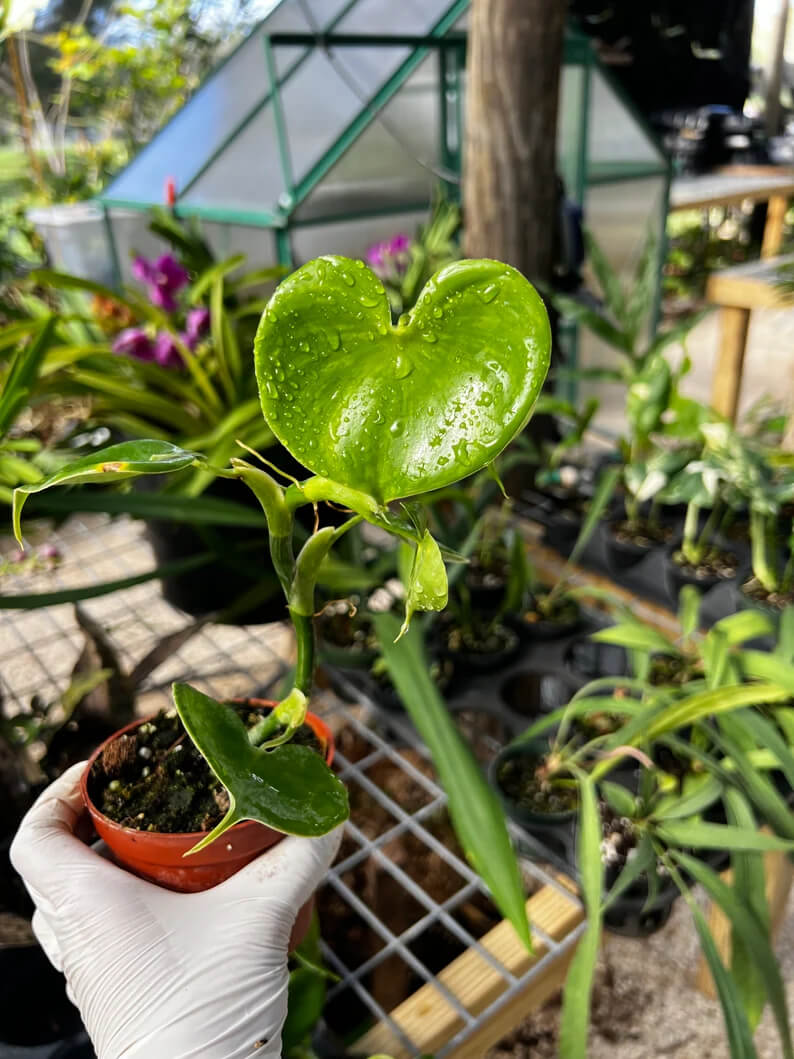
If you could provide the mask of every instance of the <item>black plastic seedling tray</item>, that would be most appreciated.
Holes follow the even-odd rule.
[[[675,592],[670,585],[665,548],[661,546],[654,548],[634,566],[619,570],[609,561],[607,547],[607,528],[602,522],[593,533],[578,561],[578,565],[597,572],[633,594],[662,605],[674,611],[678,608]],[[731,580],[702,591],[701,624],[706,627],[738,610],[737,581]],[[549,512],[533,501],[516,501],[516,509],[519,514],[545,527],[542,544],[559,552],[557,534],[548,524]],[[744,579],[748,574],[746,563],[740,570],[740,579]]]

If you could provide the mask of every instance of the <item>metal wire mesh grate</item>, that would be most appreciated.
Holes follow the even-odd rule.
[[[351,792],[352,811],[341,850],[318,897],[323,929],[323,907],[334,901],[355,924],[366,944],[341,946],[324,941],[324,958],[341,979],[329,991],[326,1018],[350,1039],[352,1026],[338,1026],[340,1012],[353,1012],[357,1034],[378,1025],[409,1057],[428,1050],[397,1012],[416,990],[431,990],[434,1004],[446,1010],[446,1039],[433,1049],[438,1059],[453,1054],[479,1027],[545,973],[548,965],[571,951],[582,929],[580,903],[557,879],[535,863],[521,862],[528,895],[549,887],[577,915],[561,937],[532,924],[539,957],[516,972],[495,954],[488,931],[498,919],[481,880],[465,861],[448,824],[445,793],[437,784],[429,757],[406,716],[383,711],[353,685],[340,676],[333,682],[338,694],[323,690],[313,706],[339,734],[335,766]],[[138,701],[142,712],[152,712],[167,702],[170,681],[185,678],[219,697],[271,688],[284,672],[292,645],[288,631],[282,626],[231,627],[206,625],[186,644],[173,652],[142,684]],[[26,711],[31,694],[53,697],[64,688],[81,647],[81,634],[71,606],[56,606],[31,612],[0,610],[0,680],[6,712]],[[74,519],[46,538],[60,549],[64,561],[54,569],[4,577],[3,594],[42,591],[137,574],[151,565],[151,554],[139,525],[130,520]],[[186,619],[161,599],[156,581],[83,604],[114,644],[129,667],[163,636],[185,625]],[[481,975],[495,975],[486,999],[473,1004],[437,963],[443,953],[477,953]],[[445,880],[442,894],[429,885],[413,855],[419,849]],[[375,878],[388,900],[373,901],[360,881]],[[394,996],[395,981],[404,987],[401,995]],[[3,542],[6,555],[12,542]]]

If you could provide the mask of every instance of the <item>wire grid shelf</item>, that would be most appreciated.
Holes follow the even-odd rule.
[[[334,693],[322,690],[314,707],[338,733],[335,767],[351,792],[352,809],[339,855],[317,897],[323,931],[323,907],[341,902],[349,938],[367,938],[358,949],[322,942],[325,960],[341,979],[329,989],[326,1020],[345,1039],[358,1036],[349,1054],[388,1050],[397,1059],[433,1052],[437,1059],[460,1054],[483,1026],[530,994],[552,965],[567,963],[584,925],[581,903],[559,880],[536,863],[521,861],[530,904],[540,901],[539,914],[532,915],[535,956],[529,957],[505,922],[499,923],[481,880],[465,861],[447,825],[445,794],[436,781],[428,754],[406,716],[384,712],[351,682],[337,676]],[[167,703],[170,682],[186,678],[219,698],[275,686],[287,667],[293,639],[280,625],[237,627],[205,625],[186,644],[174,651],[142,685],[138,697],[139,712],[150,713]],[[10,714],[26,710],[31,695],[52,696],[63,691],[81,646],[81,634],[71,606],[55,606],[34,611],[0,611],[0,678],[4,709]],[[43,591],[138,574],[151,566],[151,553],[139,522],[76,517],[45,537],[61,551],[64,560],[54,569],[3,578],[3,593]],[[185,626],[186,618],[161,599],[157,582],[150,582],[83,604],[116,646],[128,668],[162,636]],[[446,879],[441,900],[420,873],[428,855]],[[385,882],[386,904],[371,901],[359,881],[375,876]],[[402,983],[406,992],[387,1001],[377,983]],[[479,908],[488,930],[461,913],[474,904]],[[338,1027],[337,1012],[353,1010],[356,1026]],[[441,968],[434,950],[458,953]],[[544,894],[555,908],[545,919]],[[391,778],[385,786],[376,779],[386,770]]]

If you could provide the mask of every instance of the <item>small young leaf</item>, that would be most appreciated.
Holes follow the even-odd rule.
[[[317,836],[327,833],[347,819],[349,813],[346,789],[318,754],[307,747],[290,743],[271,750],[261,750],[252,746],[245,727],[236,712],[187,685],[178,683],[173,685],[174,702],[188,735],[207,761],[213,773],[229,792],[230,806],[225,818],[189,852],[195,852],[211,843],[237,822],[247,819],[256,820],[282,833],[306,836]]]
[[[441,611],[446,606],[448,598],[448,587],[446,569],[437,543],[427,529],[416,547],[406,588],[405,617],[398,638],[403,637],[408,630],[412,616],[415,611]]]

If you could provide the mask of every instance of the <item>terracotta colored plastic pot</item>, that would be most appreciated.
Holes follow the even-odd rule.
[[[142,719],[124,727],[98,747],[91,757],[81,779],[81,792],[97,833],[112,851],[117,861],[135,874],[166,888],[181,892],[200,892],[221,883],[284,837],[282,833],[254,821],[244,821],[237,824],[218,840],[189,858],[182,858],[200,839],[204,833],[169,833],[148,832],[124,827],[105,816],[91,800],[88,790],[88,779],[94,763],[108,744],[123,734],[134,730],[148,719]],[[326,724],[314,714],[308,713],[305,720],[325,747],[325,760],[330,766],[334,755],[334,743],[332,733]],[[239,700],[255,708],[272,709],[275,704],[263,700]],[[311,912],[309,905],[300,910],[293,938],[304,915],[307,927]]]

